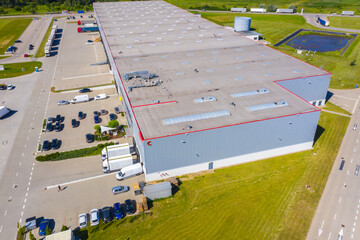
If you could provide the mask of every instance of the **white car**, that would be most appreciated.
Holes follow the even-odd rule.
[[[95,226],[99,224],[100,220],[100,218],[99,209],[92,209],[90,212],[90,224],[91,226]]]
[[[357,128],[357,124],[355,123],[353,127],[353,130],[356,130]]]
[[[78,216],[79,224],[80,229],[85,228],[87,226],[88,222],[88,218],[87,213],[83,213]]]
[[[8,90],[11,90],[15,88],[16,87],[11,84],[10,83],[7,87]]]
[[[69,101],[61,100],[56,103],[60,106],[61,105],[66,105],[70,103]]]
[[[107,95],[105,94],[100,94],[94,97],[96,98],[93,99],[97,100],[106,99],[107,97]]]

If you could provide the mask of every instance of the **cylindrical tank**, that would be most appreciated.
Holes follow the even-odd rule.
[[[235,17],[234,30],[237,31],[250,31],[251,19],[252,18],[246,17]]]

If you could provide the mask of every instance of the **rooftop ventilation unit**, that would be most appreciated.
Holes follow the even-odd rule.
[[[168,125],[180,123],[195,121],[208,119],[222,117],[231,115],[229,111],[227,110],[222,110],[220,111],[210,112],[183,116],[171,118],[163,119],[162,121],[164,125]]]
[[[234,98],[235,98],[247,96],[249,96],[261,94],[270,93],[270,91],[265,88],[260,88],[260,89],[253,91],[244,92],[234,93],[230,95]]]
[[[198,98],[194,99],[194,102],[197,103],[202,103],[207,102],[216,101],[216,98],[212,96],[204,96],[206,97]]]
[[[251,112],[263,110],[272,109],[282,107],[288,106],[288,103],[284,100],[280,100],[276,102],[267,103],[258,105],[249,106],[247,107]]]

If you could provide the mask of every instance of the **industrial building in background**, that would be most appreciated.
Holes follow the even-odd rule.
[[[103,43],[128,122],[135,148],[143,164],[146,180],[157,180],[199,171],[218,168],[310,149],[312,148],[315,134],[321,110],[316,107],[324,104],[328,86],[331,77],[330,73],[256,42],[163,1],[134,1],[130,2],[94,3],[94,10]]]

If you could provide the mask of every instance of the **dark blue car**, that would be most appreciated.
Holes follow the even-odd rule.
[[[40,223],[39,228],[39,236],[45,236],[46,234],[46,228],[49,224],[50,219],[49,221],[49,219],[45,219]]]
[[[115,218],[118,220],[118,219],[122,219],[124,216],[123,211],[122,211],[120,203],[114,203],[114,206],[113,204]]]
[[[100,119],[99,116],[94,116],[94,122],[96,123],[100,123]]]

